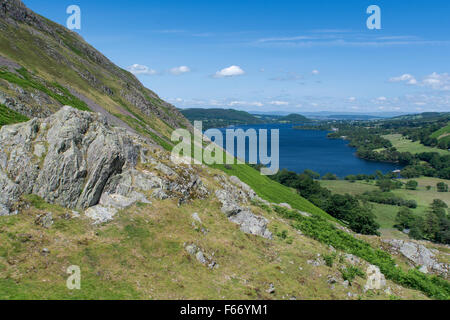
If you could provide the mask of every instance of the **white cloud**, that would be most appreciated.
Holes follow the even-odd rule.
[[[284,106],[289,105],[289,103],[285,101],[272,101],[268,103],[271,105],[280,106]]]
[[[356,100],[356,98],[354,97],[349,97],[348,100],[350,102],[355,102]]]
[[[385,101],[388,99],[386,97],[382,96],[380,97],[378,97],[377,100],[380,101]]]
[[[128,67],[128,71],[135,75],[156,75],[157,73],[157,71],[150,68],[144,65],[136,64],[131,65],[133,66]]]
[[[216,78],[220,78],[237,76],[245,74],[244,70],[242,69],[241,68],[241,67],[233,65],[233,66],[228,67],[216,72],[217,73],[213,76]]]
[[[423,78],[421,82],[417,81],[415,77],[410,74],[405,74],[401,76],[392,78],[388,81],[393,82],[403,82],[410,85],[416,85],[424,87],[428,87],[434,90],[445,91],[450,91],[450,75],[447,73],[438,74],[440,73],[433,72],[433,73]]]
[[[313,74],[311,75],[318,75],[321,73],[317,70],[313,70],[311,73]]]
[[[190,72],[192,70],[189,67],[185,66],[178,66],[180,67],[175,67],[171,69],[170,68],[170,73],[174,75],[179,75]]]
[[[446,73],[439,74],[435,72],[433,72],[433,73],[427,76],[423,79],[422,84],[423,86],[430,87],[435,90],[450,91],[450,74]]]
[[[417,79],[416,81],[415,77],[410,74],[404,74],[402,75],[397,77],[393,77],[388,80],[391,82],[404,82],[410,85],[416,85],[417,83]]]
[[[258,107],[262,107],[264,104],[260,102],[256,101],[252,102],[244,101],[232,101],[228,103],[228,106],[232,107],[237,106],[247,106]]]

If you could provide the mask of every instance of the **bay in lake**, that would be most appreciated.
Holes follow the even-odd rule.
[[[339,177],[344,177],[351,174],[374,174],[376,170],[381,170],[384,174],[403,167],[397,164],[367,161],[359,158],[355,156],[356,149],[348,146],[348,141],[341,139],[327,139],[328,131],[306,130],[295,130],[291,124],[268,124],[266,125],[253,125],[232,127],[232,129],[240,128],[244,130],[251,128],[258,130],[261,129],[279,129],[280,133],[280,169],[285,168],[300,173],[306,169],[310,169],[323,175],[329,172],[336,174]],[[219,129],[224,133],[224,147],[226,146],[225,141],[225,132],[226,128]]]

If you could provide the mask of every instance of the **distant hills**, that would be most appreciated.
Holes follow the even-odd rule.
[[[285,116],[273,115],[254,115],[247,112],[231,109],[222,109],[218,108],[214,109],[206,109],[197,108],[193,109],[184,109],[179,111],[190,121],[202,121],[204,129],[225,127],[229,126],[258,124],[287,123],[298,124],[312,121],[304,116],[297,114],[290,114]]]

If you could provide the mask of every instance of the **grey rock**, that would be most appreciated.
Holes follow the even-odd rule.
[[[214,261],[213,261],[211,257],[207,257],[199,247],[193,244],[188,244],[190,245],[185,245],[185,250],[191,255],[195,257],[197,261],[211,269],[218,268],[218,264]]]
[[[99,204],[106,207],[110,207],[122,209],[130,206],[135,202],[134,200],[119,194],[111,194],[105,193],[101,196]]]
[[[307,260],[308,265],[309,264],[318,267],[316,266],[321,266],[325,265],[325,261],[320,255],[319,253],[317,259],[312,260],[311,258],[311,260]]]
[[[291,210],[292,210],[292,208],[289,204],[285,203],[280,203],[278,206]]]
[[[216,197],[222,205],[221,210],[228,218],[232,222],[238,224],[243,232],[263,237],[268,239],[272,239],[272,234],[267,228],[268,220],[263,217],[253,214],[250,209],[243,208],[239,203],[241,201],[246,201],[248,199],[248,192],[231,185],[227,183],[224,177],[217,178],[225,189],[220,189],[215,192]],[[237,179],[234,179],[235,183],[239,183]]]
[[[345,254],[344,257],[346,261],[352,265],[356,265],[360,263],[360,259],[356,256],[351,254]]]
[[[14,204],[18,201],[21,194],[21,189],[19,185],[10,180],[6,174],[0,170],[0,216],[4,216],[12,214],[12,208]]]
[[[207,264],[207,261],[204,256],[203,252],[199,250],[195,255],[196,259],[201,263],[203,264]]]
[[[250,199],[253,199],[257,197],[256,193],[254,192],[252,188],[243,182],[237,177],[235,176],[231,176],[230,179],[231,182],[236,185],[243,191],[245,192]]]
[[[202,224],[202,221],[199,216],[198,213],[193,213],[192,216],[192,218],[194,221],[199,223]]]
[[[93,220],[93,224],[101,224],[106,223],[113,220],[114,216],[117,212],[117,209],[109,207],[105,207],[100,205],[96,205],[87,209],[84,214],[89,218]]]
[[[393,253],[401,254],[407,258],[411,262],[416,266],[422,267],[426,267],[427,272],[434,272],[439,274],[448,275],[450,268],[448,264],[438,262],[435,257],[435,255],[432,251],[421,244],[416,242],[393,239],[391,240],[384,240],[384,242],[390,245]],[[426,270],[423,268],[422,272]]]
[[[36,224],[48,229],[49,228],[53,225],[54,221],[53,222],[53,217],[52,213],[46,213],[41,215],[38,215],[35,221]]]
[[[169,198],[169,196],[164,190],[160,189],[156,189],[152,194],[152,197],[159,200],[164,200]]]
[[[333,276],[328,276],[327,283],[330,284],[335,284],[339,281]]]
[[[239,225],[241,230],[246,233],[263,237],[268,239],[272,239],[272,234],[267,228],[268,220],[263,217],[254,215],[251,211],[247,210],[243,210],[229,217],[229,220]]]
[[[275,292],[275,288],[274,284],[270,284],[269,288],[265,291],[270,294],[274,294]]]
[[[296,211],[301,215],[305,217],[311,217],[311,214],[309,213],[298,210]]]
[[[185,247],[185,249],[189,254],[194,255],[195,255],[197,251],[197,247],[194,245],[189,245]]]

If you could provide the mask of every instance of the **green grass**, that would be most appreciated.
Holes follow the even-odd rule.
[[[390,141],[395,148],[400,152],[409,152],[412,154],[416,154],[426,152],[436,152],[442,155],[449,155],[450,153],[449,151],[423,145],[418,141],[412,141],[404,137],[400,134],[391,134],[383,136],[383,137]]]
[[[83,111],[90,111],[86,103],[77,98],[70,93],[68,89],[55,82],[51,83],[46,83],[44,84],[34,79],[26,69],[22,68],[17,70],[18,74],[3,70],[0,70],[0,78],[17,85],[25,89],[35,89],[40,91],[46,94],[50,97],[54,99],[63,105],[68,105]],[[17,75],[20,74],[21,76]]]
[[[336,221],[335,219],[319,208],[315,206],[309,201],[298,195],[296,191],[280,184],[272,180],[266,176],[261,175],[261,173],[247,165],[241,164],[235,164],[230,167],[223,165],[216,165],[214,166],[222,170],[231,176],[237,176],[242,181],[249,185],[260,197],[270,202],[279,203],[288,203],[294,208],[303,211],[319,215],[328,219]]]
[[[30,120],[25,116],[21,115],[21,114],[14,111],[1,104],[0,105],[0,127],[4,125],[6,125],[23,122]]]
[[[448,125],[436,131],[430,135],[431,138],[435,138],[438,139],[443,136],[448,135],[450,134],[450,124],[448,124]]]

